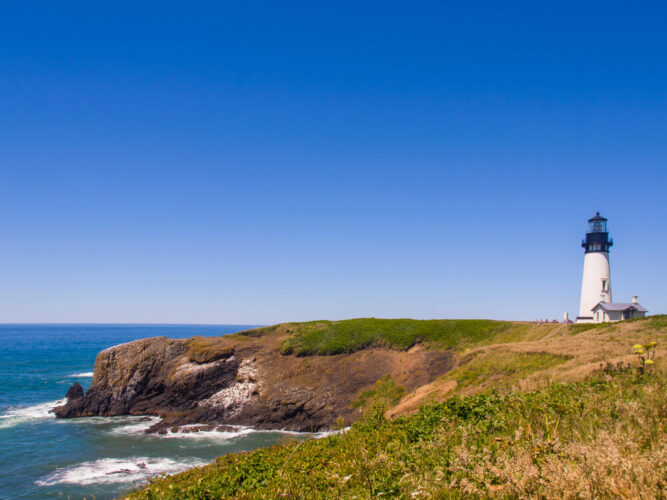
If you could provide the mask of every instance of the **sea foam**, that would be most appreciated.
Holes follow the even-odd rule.
[[[167,439],[177,439],[210,440],[227,441],[259,431],[250,427],[244,427],[238,426],[237,430],[231,431],[216,431],[218,430],[192,432],[192,429],[201,427],[200,423],[199,424],[185,425],[179,427],[179,431],[174,433],[170,431],[166,434],[155,434],[156,437]]]
[[[63,405],[67,402],[67,398],[55,401],[47,402],[27,407],[8,409],[5,413],[0,415],[0,429],[10,428],[24,423],[28,423],[40,420],[55,418],[55,414],[51,412],[55,407]]]
[[[171,430],[166,434],[151,434],[153,436],[164,439],[191,439],[200,440],[207,439],[211,440],[228,441],[253,433],[259,433],[289,435],[297,437],[320,439],[330,436],[347,432],[349,427],[333,431],[311,432],[304,432],[281,430],[265,430],[242,426],[235,426],[237,429],[233,431],[201,430],[192,433],[192,429],[201,428],[203,424],[193,424],[189,425],[180,426],[178,432],[171,432]]]
[[[79,373],[71,374],[67,377],[71,378],[92,378],[94,373],[94,372],[90,371],[92,372],[83,372]]]
[[[169,458],[130,457],[126,458],[105,458],[90,462],[84,462],[67,467],[61,468],[35,482],[39,486],[50,486],[60,484],[75,484],[82,485],[128,483],[142,482],[153,476],[164,473],[171,474],[181,472],[189,468],[206,464],[206,462],[195,458],[175,460]]]
[[[107,420],[109,423],[118,423],[122,424],[108,431],[108,433],[122,436],[133,435],[144,435],[149,428],[157,423],[161,420],[159,417],[149,416],[151,417],[131,416],[119,417],[100,417]],[[114,418],[115,420],[111,421],[110,418]],[[104,419],[100,423],[104,423]]]

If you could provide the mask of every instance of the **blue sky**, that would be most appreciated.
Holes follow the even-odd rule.
[[[586,220],[598,210],[607,217],[616,243],[611,253],[613,298],[622,302],[635,293],[652,313],[666,312],[667,176],[667,8],[662,2],[578,2],[452,3],[332,2],[327,6],[304,2],[3,2],[0,18],[0,322],[87,322],[266,323],[327,318],[376,317],[533,319],[577,314]]]

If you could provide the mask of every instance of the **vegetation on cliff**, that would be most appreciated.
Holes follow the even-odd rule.
[[[467,497],[666,498],[667,489],[667,370],[663,362],[667,337],[667,315],[613,324],[574,325],[480,322],[481,331],[461,336],[458,331],[474,324],[465,322],[413,322],[409,320],[359,320],[276,325],[244,334],[245,338],[257,337],[292,346],[293,355],[281,358],[298,363],[333,361],[335,352],[355,352],[344,359],[368,352],[362,347],[389,346],[395,354],[418,344],[435,349],[452,348],[458,360],[452,370],[415,389],[403,390],[401,379],[385,376],[358,392],[351,405],[365,410],[365,416],[343,433],[316,440],[291,440],[275,447],[220,457],[215,463],[171,477],[158,478],[129,497],[139,499],[174,498],[459,498]],[[351,331],[359,331],[361,340],[354,340]]]
[[[582,381],[562,383],[546,382],[532,390],[485,391],[472,395],[456,395],[443,402],[423,406],[417,414],[392,421],[385,418],[382,407],[375,406],[347,432],[317,440],[292,441],[270,448],[220,457],[215,463],[174,476],[156,479],[144,489],[129,495],[133,499],[268,498],[365,498],[378,497],[423,498],[499,497],[578,498],[620,497],[633,498],[665,498],[667,484],[667,376],[659,360],[641,374],[636,363],[605,364]]]
[[[241,332],[240,336],[262,336],[283,331],[286,335],[282,347],[283,354],[295,354],[299,356],[322,355],[332,355],[357,352],[369,347],[385,347],[402,350],[406,350],[419,343],[435,349],[446,349],[467,347],[484,343],[505,342],[517,340],[528,330],[530,325],[523,323],[487,320],[427,320],[359,318],[341,321],[316,321],[301,323],[290,323]]]

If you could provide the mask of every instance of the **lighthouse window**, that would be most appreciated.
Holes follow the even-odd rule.
[[[602,280],[602,291],[607,291],[607,282],[608,284],[607,280]]]

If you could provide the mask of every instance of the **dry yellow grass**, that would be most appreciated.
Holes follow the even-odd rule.
[[[407,415],[416,412],[423,403],[441,400],[454,390],[458,384],[455,380],[443,381],[438,380],[420,387],[416,390],[402,398],[397,405],[389,409],[385,414],[386,417],[392,419],[402,415]]]
[[[532,390],[550,381],[581,381],[604,363],[631,362],[635,360],[630,347],[635,344],[644,344],[650,341],[658,341],[657,356],[663,357],[667,351],[667,319],[663,316],[654,316],[646,319],[599,325],[564,325],[523,323],[520,334],[512,333],[509,338],[520,336],[522,340],[472,348],[457,354],[457,366],[453,371],[426,385],[406,394],[396,406],[387,411],[387,417],[392,418],[416,412],[422,404],[443,400],[454,391],[466,394],[472,394],[488,388],[515,385],[521,389]],[[519,354],[528,356],[524,363],[517,363]],[[470,375],[475,369],[482,372],[478,378]],[[506,367],[512,367],[511,373],[507,372]]]

